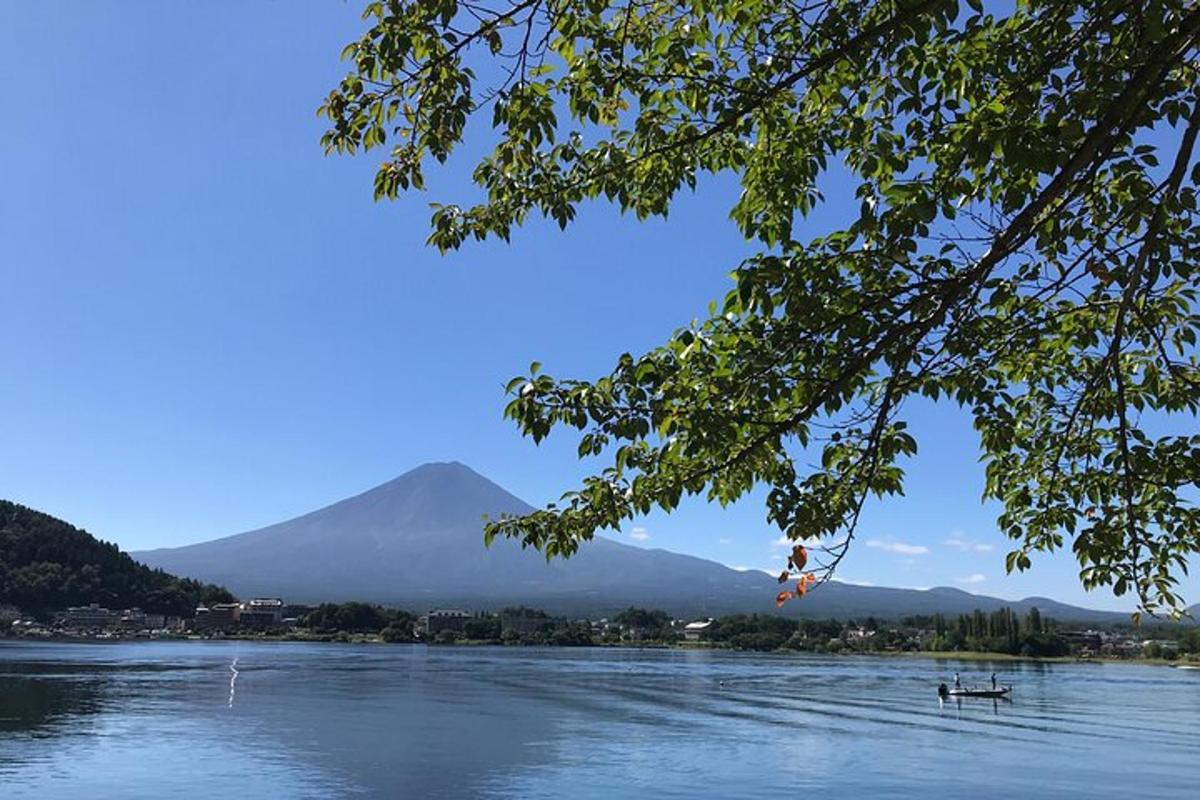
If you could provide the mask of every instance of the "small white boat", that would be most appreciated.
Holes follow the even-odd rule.
[[[1185,670],[1200,671],[1200,665],[1182,664],[1171,665],[1176,669]]]

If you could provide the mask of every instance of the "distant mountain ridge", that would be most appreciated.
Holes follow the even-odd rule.
[[[661,608],[681,617],[744,612],[774,613],[775,578],[757,571],[738,571],[708,560],[661,550],[634,547],[599,537],[583,545],[573,558],[551,560],[512,541],[500,540],[485,549],[482,538],[483,516],[527,513],[531,506],[459,462],[426,464],[363,493],[275,525],[195,545],[134,553],[136,558],[155,567],[228,586],[241,596],[272,595],[298,602],[360,600],[418,608],[448,604],[483,610],[521,603],[564,614],[601,614],[633,605]],[[952,614],[1009,607],[1021,612],[1035,605],[1050,617],[1081,622],[1128,620],[1125,614],[1079,608],[1043,598],[1008,601],[943,587],[925,591],[832,583],[785,608],[790,615],[812,617],[894,617],[938,612]]]

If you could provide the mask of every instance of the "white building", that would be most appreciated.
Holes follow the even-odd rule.
[[[699,641],[703,633],[710,629],[714,619],[710,618],[705,620],[691,622],[684,626],[684,636],[686,641]]]
[[[282,622],[284,605],[282,598],[256,598],[242,604],[240,611],[239,620],[241,624],[253,627],[269,627],[278,625]]]

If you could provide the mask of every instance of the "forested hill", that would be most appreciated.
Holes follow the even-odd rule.
[[[229,601],[234,597],[224,588],[174,576],[139,563],[110,543],[103,542],[63,521],[12,502],[0,500],[0,603],[10,603],[28,612],[40,614],[74,605],[93,603],[116,609],[139,607],[145,611],[177,615],[190,614],[198,603]]]

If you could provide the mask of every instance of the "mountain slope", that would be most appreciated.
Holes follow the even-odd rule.
[[[26,611],[39,614],[71,606],[94,602],[117,609],[139,607],[146,611],[178,615],[190,614],[199,602],[233,600],[232,596],[222,588],[175,577],[139,564],[112,544],[101,541],[61,520],[12,502],[0,500],[0,603],[10,603]]]
[[[417,608],[445,604],[487,609],[520,602],[560,613],[603,614],[631,605],[655,606],[681,616],[738,612],[774,612],[775,579],[760,572],[740,572],[707,560],[665,551],[636,548],[598,537],[569,559],[547,562],[538,552],[523,550],[513,541],[497,541],[488,549],[482,543],[482,517],[529,512],[530,506],[464,465],[455,462],[427,464],[364,493],[294,519],[254,531],[191,546],[135,553],[136,557],[153,566],[226,585],[242,595],[278,595],[297,602],[358,599]],[[988,611],[1007,605],[1022,610],[1034,603],[1013,603],[945,588],[923,591],[832,584],[789,606],[788,612],[805,616],[897,616],[914,613]],[[1052,616],[1083,621],[1124,618],[1118,614],[1090,611],[1039,600],[1036,604]]]
[[[511,541],[499,541],[485,549],[482,538],[483,516],[531,511],[531,507],[460,463],[425,465],[371,490],[301,517],[254,531],[187,547],[137,553],[145,563],[195,576],[220,576],[222,582],[246,593],[279,595],[299,601],[362,599],[377,602],[415,605],[445,603],[485,607],[514,602],[535,602],[551,610],[591,611],[620,608],[634,602],[671,604],[684,589],[694,597],[688,605],[728,610],[730,597],[766,608],[774,594],[765,575],[736,572],[716,563],[658,550],[642,550],[598,537],[571,559],[552,561]]]

